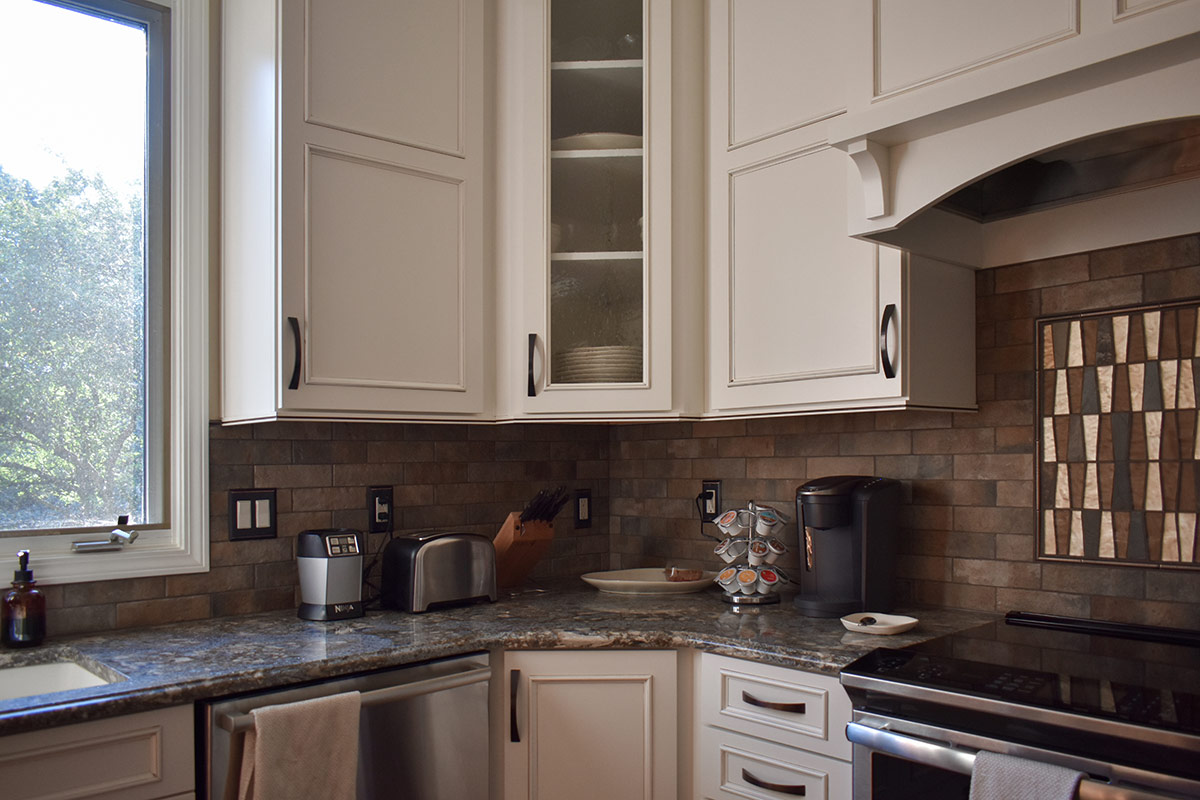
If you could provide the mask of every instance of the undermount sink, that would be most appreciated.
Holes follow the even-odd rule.
[[[104,685],[125,679],[111,670],[98,670],[112,673],[112,678],[106,678],[72,661],[56,661],[46,663],[0,667],[0,701],[49,693]]]

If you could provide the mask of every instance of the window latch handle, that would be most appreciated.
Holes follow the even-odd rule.
[[[102,552],[123,550],[126,544],[130,544],[137,539],[138,532],[128,525],[128,515],[121,515],[118,519],[117,525],[110,533],[108,539],[90,540],[77,540],[72,543],[72,552]]]

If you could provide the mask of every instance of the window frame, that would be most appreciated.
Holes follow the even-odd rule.
[[[95,528],[60,529],[50,532],[24,532],[0,538],[0,570],[4,551],[30,550],[30,564],[39,583],[50,584],[202,572],[209,569],[208,463],[210,211],[210,20],[208,0],[130,0],[130,4],[162,8],[166,16],[165,83],[152,71],[146,91],[159,93],[166,108],[166,131],[148,131],[150,178],[147,184],[147,229],[158,228],[162,254],[153,252],[155,237],[148,237],[147,257],[150,264],[165,263],[165,269],[149,269],[148,282],[147,342],[161,366],[157,382],[148,370],[148,401],[153,409],[147,416],[147,462],[163,471],[161,480],[147,482],[147,491],[161,494],[149,499],[149,506],[161,508],[161,520],[143,527],[137,526],[138,538],[121,551],[72,552],[71,542],[98,538]],[[56,5],[122,15],[108,0],[49,0]],[[155,325],[166,334],[156,336]],[[156,392],[164,402],[154,402]]]

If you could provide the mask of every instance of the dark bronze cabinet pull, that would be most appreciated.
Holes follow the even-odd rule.
[[[520,743],[520,738],[518,724],[517,699],[520,676],[520,670],[514,669],[510,671],[510,742],[515,743]]]
[[[785,703],[761,700],[744,691],[742,693],[742,700],[746,703],[750,705],[762,708],[791,713],[797,713],[801,714],[806,713],[806,703]]]
[[[743,768],[742,773],[742,777],[745,782],[757,787],[785,794],[796,796],[806,796],[806,789],[804,785],[795,785],[779,784],[761,780],[755,777],[747,770]]]
[[[896,376],[896,372],[889,356],[887,344],[887,335],[892,319],[895,314],[896,308],[895,304],[888,304],[885,308],[883,313],[880,330],[880,358],[885,378],[893,380]]]
[[[537,392],[534,374],[534,362],[538,335],[531,332],[528,336],[527,392],[527,396],[532,398],[536,396]]]
[[[293,390],[298,389],[302,363],[302,339],[299,321],[297,317],[288,317],[288,321],[294,340],[295,347],[294,352],[294,362],[292,375],[288,385],[288,389]]]

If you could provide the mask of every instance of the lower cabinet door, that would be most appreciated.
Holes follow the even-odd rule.
[[[803,797],[807,800],[851,800],[852,772],[850,763],[706,726],[701,729],[697,757],[697,790],[704,800],[778,800]]]
[[[506,653],[503,689],[506,694],[503,745],[505,800],[676,800],[677,739],[676,656],[674,651],[542,651]]]

